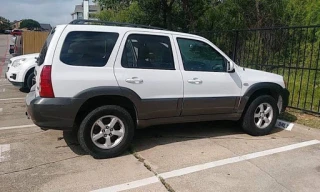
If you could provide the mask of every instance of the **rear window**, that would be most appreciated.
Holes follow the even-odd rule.
[[[70,32],[67,36],[62,47],[60,56],[60,60],[64,63],[68,65],[77,66],[81,66],[100,67],[105,66],[108,61],[119,35],[117,33],[103,32],[87,32],[77,31],[75,32]]]
[[[43,64],[46,56],[47,50],[51,41],[52,38],[55,32],[55,28],[53,28],[51,32],[49,34],[45,42],[41,51],[40,52],[39,57],[37,62],[39,66]]]

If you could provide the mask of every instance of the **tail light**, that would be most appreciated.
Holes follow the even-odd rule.
[[[48,65],[45,65],[42,70],[40,76],[40,88],[39,93],[40,97],[48,98],[52,98],[56,97],[54,95],[52,84],[51,75],[51,71],[52,67]]]

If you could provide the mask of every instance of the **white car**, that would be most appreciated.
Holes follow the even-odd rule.
[[[152,125],[200,121],[223,120],[239,121],[244,131],[252,135],[266,135],[274,128],[278,115],[286,109],[288,102],[289,94],[282,76],[262,71],[254,70],[238,66],[222,51],[210,41],[200,36],[185,33],[181,33],[144,26],[117,23],[113,24],[96,21],[77,20],[67,25],[58,25],[49,35],[40,54],[35,70],[36,76],[36,83],[26,98],[27,114],[35,124],[44,129],[77,130],[80,146],[95,158],[105,158],[117,156],[126,150],[132,140],[136,128],[142,128]]]
[[[34,81],[34,70],[36,65],[36,61],[39,56],[39,52],[34,54],[30,54],[14,57],[9,60],[8,69],[5,75],[5,76],[8,80],[10,82],[14,85],[19,87],[24,88],[30,89],[35,82]]]

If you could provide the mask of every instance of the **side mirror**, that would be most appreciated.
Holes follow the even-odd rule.
[[[231,73],[235,72],[234,65],[234,63],[230,61],[227,61],[227,72]]]

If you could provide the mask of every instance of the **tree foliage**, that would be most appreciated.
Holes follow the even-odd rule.
[[[2,31],[9,29],[10,27],[10,21],[9,20],[5,18],[0,16],[0,32],[4,32]]]
[[[174,30],[189,31],[218,30],[223,30],[239,28],[255,28],[281,26],[302,25],[312,25],[320,23],[320,1],[312,0],[300,1],[302,0],[212,0],[95,0],[104,10],[97,15],[99,19],[111,21],[129,22],[137,24],[151,25]]]
[[[20,28],[25,28],[29,29],[40,28],[40,24],[36,21],[31,19],[26,19],[22,21],[20,25]]]

